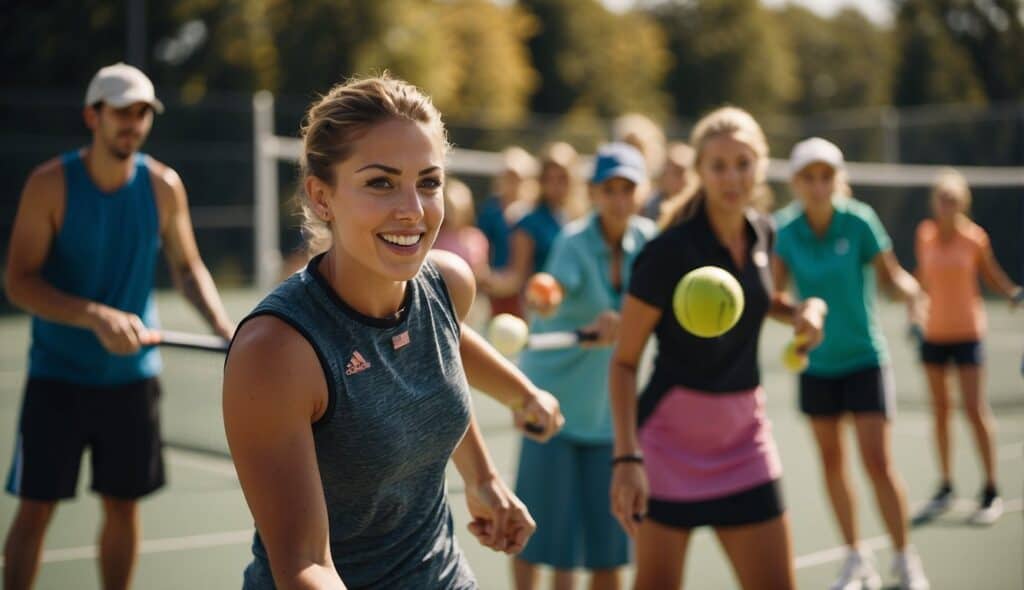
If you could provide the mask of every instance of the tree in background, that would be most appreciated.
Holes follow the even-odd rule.
[[[833,110],[872,107],[888,104],[891,93],[893,58],[891,47],[891,34],[874,24],[858,11],[847,8],[831,18],[824,18],[803,7],[787,5],[773,15],[776,25],[788,39],[796,61],[801,92],[792,105],[793,113],[813,113]]]
[[[414,0],[306,0],[298,3],[285,0],[241,0],[234,2],[190,0],[194,14],[180,18],[206,18],[215,22],[208,52],[226,67],[255,72],[252,85],[241,84],[242,89],[264,88],[287,95],[310,96],[351,75],[372,75],[386,70],[423,88],[448,117],[475,120],[482,124],[505,124],[519,120],[526,113],[526,98],[537,82],[523,44],[534,26],[531,18],[516,6],[498,6],[485,0],[459,0],[443,3],[427,3]],[[190,76],[206,76],[206,86],[223,88],[224,71],[194,63]],[[195,15],[197,5],[224,7],[220,15]]]
[[[539,77],[531,65],[525,39],[533,35],[538,25],[536,19],[518,6],[500,6],[489,0],[463,0],[441,4],[437,9],[441,15],[441,27],[444,32],[447,49],[446,58],[454,64],[452,91],[441,98],[435,97],[435,101],[448,120],[470,122],[484,126],[500,126],[520,122],[528,113],[529,98],[538,85]]]
[[[649,10],[668,37],[668,47],[675,61],[667,77],[667,88],[674,99],[674,109],[677,115],[694,118],[726,101],[760,114],[783,112],[800,94],[800,81],[797,75],[797,64],[783,34],[758,0],[668,0],[649,3]]]
[[[968,54],[990,102],[1024,98],[1024,3],[1020,0],[992,0],[969,2],[942,0],[933,3],[941,7],[945,16],[943,20],[952,37]]]
[[[898,60],[896,66],[892,101],[899,106],[952,102],[983,103],[986,99],[986,93],[967,51],[956,43],[950,34],[946,24],[944,12],[936,0],[896,0],[898,6],[895,35],[895,43]]]
[[[108,0],[54,0],[43,6],[33,2],[5,3],[4,16],[0,21],[0,34],[4,40],[2,58],[5,73],[0,84],[6,88],[60,88],[84,92],[85,87],[98,68],[125,59],[125,3]],[[162,6],[153,6],[147,14],[151,34],[169,34],[175,24]]]
[[[529,112],[564,117],[563,130],[574,129],[594,138],[604,133],[603,122],[623,112],[638,111],[661,119],[692,118],[727,101],[761,114],[795,114],[892,103],[903,105],[961,102],[981,104],[1024,99],[1024,29],[1022,0],[893,0],[897,16],[893,30],[882,30],[851,9],[826,19],[794,6],[769,12],[756,0],[637,0],[638,9],[620,14],[609,12],[599,0],[523,0],[517,3],[480,0],[183,0],[164,2],[146,1],[148,52],[146,69],[166,98],[199,103],[212,92],[268,90],[305,100],[347,76],[388,70],[423,87],[453,121],[503,128],[522,121]],[[4,88],[61,88],[80,92],[96,69],[124,57],[126,3],[113,0],[51,0],[44,11],[30,1],[13,3],[0,23],[3,38]]]
[[[266,19],[271,29],[271,38],[279,57],[279,85],[265,87],[279,93],[306,96],[322,91],[352,75],[372,75],[387,70],[441,96],[451,92],[452,65],[444,57],[446,47],[436,25],[436,14],[432,5],[412,0],[307,0],[300,2],[285,0],[239,0],[240,5],[249,2],[267,2]]]
[[[217,0],[183,0],[173,3],[147,3],[147,11],[159,10],[166,13],[165,21],[170,28],[150,29],[152,55],[148,57],[146,69],[159,87],[177,89],[179,98],[187,103],[199,103],[210,91],[227,90],[251,91],[262,88],[277,88],[281,81],[281,64],[268,11],[275,9],[274,0],[248,0],[236,2],[224,2]]]
[[[667,115],[670,105],[662,84],[670,61],[665,45],[665,36],[656,24],[644,14],[632,11],[622,14],[611,13],[598,0],[523,0],[520,5],[535,16],[539,25],[539,31],[528,43],[533,65],[540,76],[541,83],[530,104],[532,110],[539,113],[571,114],[575,119],[593,117],[607,118],[627,111],[636,111],[658,116]]]

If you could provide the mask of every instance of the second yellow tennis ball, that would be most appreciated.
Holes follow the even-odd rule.
[[[703,266],[687,273],[676,286],[673,296],[673,310],[682,327],[696,336],[708,338],[719,336],[733,327],[742,315],[744,304],[743,290],[737,280],[725,269],[713,266]]]
[[[798,352],[799,342],[794,340],[789,342],[784,350],[782,357],[783,366],[789,371],[795,373],[801,373],[807,368],[809,359],[807,354],[802,354]]]
[[[790,341],[784,349],[782,357],[782,365],[789,371],[795,373],[802,373],[807,367],[809,363],[809,358],[807,352],[800,352],[798,349],[808,342],[808,338],[802,334],[797,334]]]

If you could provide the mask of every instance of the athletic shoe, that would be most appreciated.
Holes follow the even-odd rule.
[[[975,513],[969,519],[970,523],[976,525],[990,525],[997,521],[1004,511],[1003,502],[995,488],[985,488],[982,494],[979,507]]]
[[[950,484],[943,483],[932,498],[913,518],[914,523],[926,522],[931,520],[945,512],[951,508],[955,498],[953,490]]]
[[[897,553],[894,557],[892,569],[893,573],[899,580],[899,588],[902,590],[929,590],[930,584],[925,575],[923,569],[920,559],[913,547],[907,546],[903,552]]]
[[[830,590],[879,590],[882,586],[882,581],[874,565],[873,557],[870,551],[865,549],[850,549],[838,577],[830,587]]]

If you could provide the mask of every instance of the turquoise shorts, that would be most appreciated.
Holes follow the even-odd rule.
[[[530,563],[547,565],[557,569],[584,568],[590,570],[610,569],[626,565],[630,562],[630,547],[628,538],[611,512],[609,496],[612,444],[583,444],[557,437],[544,444],[523,438],[516,482],[516,494],[526,505],[537,524],[536,531],[518,557]]]

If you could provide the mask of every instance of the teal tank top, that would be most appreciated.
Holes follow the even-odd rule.
[[[59,290],[138,315],[147,327],[158,328],[158,318],[152,295],[155,266],[160,246],[159,218],[145,154],[136,154],[133,174],[122,187],[112,192],[103,192],[91,181],[78,150],[61,155],[67,191],[63,221],[42,269],[42,278]],[[97,386],[118,385],[156,376],[161,370],[161,360],[156,348],[145,348],[133,355],[114,355],[107,352],[92,331],[33,317],[32,338],[29,356],[29,376]]]
[[[476,581],[454,537],[453,522],[448,503],[445,476],[446,463],[468,428],[470,413],[469,388],[459,355],[460,325],[442,277],[430,261],[407,286],[402,311],[393,319],[368,318],[343,302],[316,269],[323,255],[314,258],[304,270],[291,276],[260,303],[246,319],[269,314],[289,324],[309,342],[319,358],[328,388],[328,408],[312,430],[329,522],[330,548],[336,570],[349,589],[421,589],[460,590],[477,588]],[[257,530],[252,547],[254,558],[244,572],[244,590],[269,590],[275,588],[267,553]]]
[[[540,202],[535,209],[523,217],[516,225],[516,229],[521,229],[527,233],[534,242],[533,272],[539,272],[544,268],[552,246],[563,225],[561,217],[555,214],[546,203]]]

